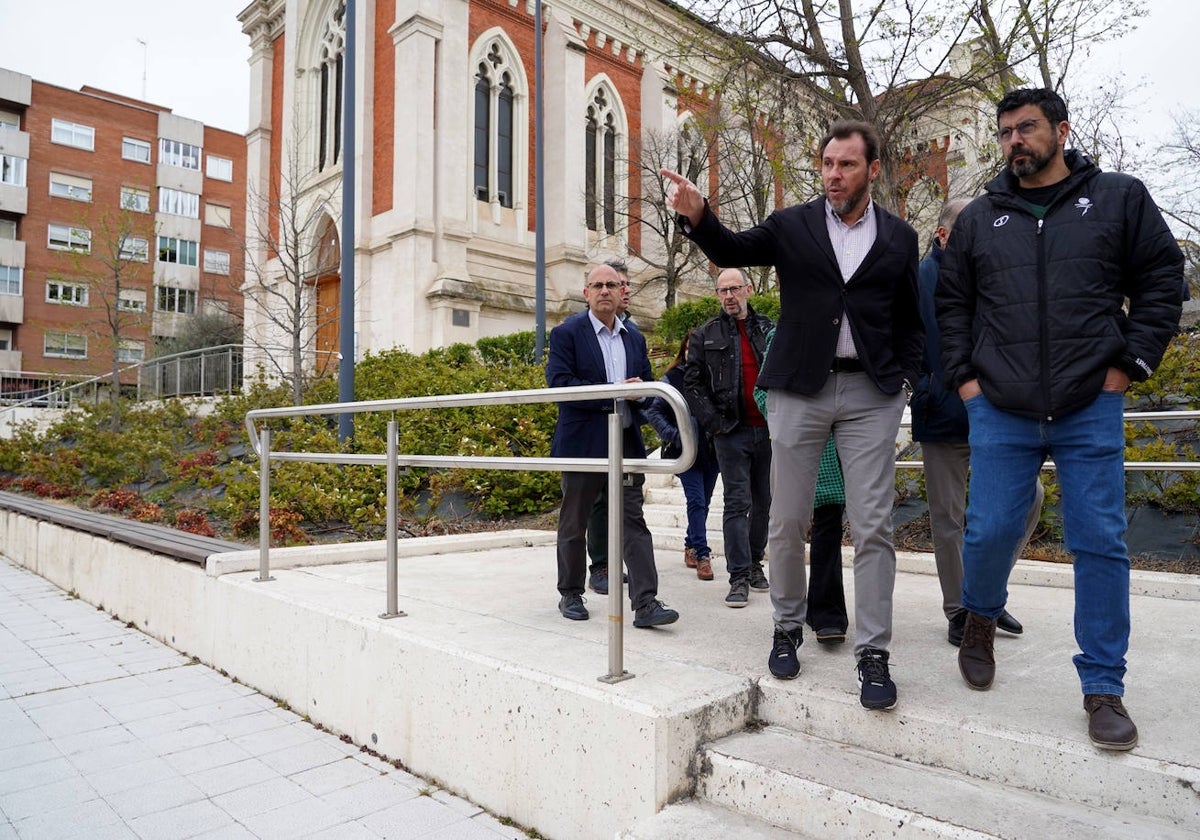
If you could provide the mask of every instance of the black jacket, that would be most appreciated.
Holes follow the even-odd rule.
[[[729,231],[709,209],[695,228],[682,219],[683,230],[717,266],[774,265],[778,278],[781,311],[773,348],[757,382],[764,389],[780,389],[807,396],[818,394],[828,379],[844,312],[849,314],[854,343],[867,374],[883,394],[898,394],[904,381],[915,382],[919,372],[923,338],[917,291],[918,240],[913,228],[875,203],[876,240],[849,281],[843,281],[826,225],[826,200],[822,198],[773,212],[761,223],[743,232]]]
[[[969,423],[965,408],[957,393],[946,389],[943,384],[944,374],[940,356],[941,349],[940,336],[935,316],[934,294],[944,251],[935,239],[930,252],[919,264],[918,273],[921,318],[925,329],[925,344],[921,374],[910,400],[911,427],[913,439],[920,442],[939,443],[966,443],[968,439]]]
[[[1032,418],[1053,419],[1087,406],[1099,394],[1109,366],[1121,369],[1135,381],[1148,379],[1176,331],[1181,311],[1182,252],[1142,182],[1126,174],[1102,172],[1089,158],[1073,150],[1065,155],[1070,171],[1041,220],[1016,193],[1017,181],[1007,169],[987,185],[985,194],[961,211],[942,264],[935,298],[947,387],[953,389],[976,377],[989,401],[1001,409]]]
[[[723,310],[720,314],[695,329],[689,341],[684,373],[684,396],[701,427],[710,436],[729,432],[744,421],[740,335],[736,319]],[[747,303],[746,329],[760,369],[766,349],[766,335],[774,325],[770,319],[757,313]]]

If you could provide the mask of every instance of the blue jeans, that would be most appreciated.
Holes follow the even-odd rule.
[[[707,539],[706,521],[709,513],[711,499],[719,472],[717,464],[712,461],[705,461],[702,465],[698,457],[697,464],[690,469],[678,475],[679,480],[684,490],[688,523],[685,539],[685,547],[693,549],[698,557],[709,557],[711,552]]]
[[[752,562],[762,562],[766,550],[771,499],[770,479],[771,469],[771,441],[767,427],[743,425],[726,434],[715,435],[714,441],[724,492],[723,531],[727,569],[731,583],[748,578]]]
[[[1013,553],[1022,538],[1026,515],[1033,501],[1036,477],[1046,455],[1054,459],[1061,492],[1065,544],[1074,556],[1075,602],[1074,624],[1076,640],[1081,652],[1073,657],[1084,693],[1122,694],[1130,627],[1130,563],[1125,543],[1123,394],[1103,390],[1092,404],[1072,414],[1049,421],[1030,419],[997,409],[981,394],[966,401],[970,424],[970,488],[963,548],[963,606],[969,611],[993,619],[1002,614],[1007,598],[1007,584]]]

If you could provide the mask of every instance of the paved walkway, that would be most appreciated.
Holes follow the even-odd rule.
[[[241,838],[425,838],[429,840],[492,840],[527,837],[522,830],[506,826],[481,809],[324,732],[264,696],[176,652],[0,557],[0,839],[102,838],[216,838],[234,840]]]

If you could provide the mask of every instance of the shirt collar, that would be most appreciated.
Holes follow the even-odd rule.
[[[867,206],[862,216],[855,223],[848,225],[835,213],[828,199],[825,200],[825,209],[827,220],[831,220],[836,223],[848,229],[856,227],[865,222],[873,218],[873,199],[869,197]]]
[[[603,330],[607,330],[609,328],[593,314],[589,308],[587,312],[589,318],[594,332],[598,334]],[[611,332],[614,334],[620,334],[626,332],[628,328],[620,317],[616,317],[614,321],[614,327]]]

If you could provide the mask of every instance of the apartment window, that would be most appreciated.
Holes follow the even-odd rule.
[[[166,263],[171,263],[190,266],[196,266],[198,262],[198,242],[170,237],[159,236],[158,241],[158,261]]]
[[[231,228],[231,207],[207,203],[205,204],[205,224],[212,226],[223,228]]]
[[[158,191],[159,197],[158,209],[160,213],[183,216],[190,218],[199,218],[199,195],[179,190],[164,187],[160,187]]]
[[[204,249],[204,271],[211,273],[226,275],[230,274],[230,254],[226,252]]]
[[[144,262],[148,261],[149,245],[147,238],[131,236],[123,236],[119,244],[118,257],[122,260]]]
[[[144,190],[131,187],[123,186],[120,193],[120,205],[121,209],[137,212],[148,213],[150,209],[150,194],[148,190]]]
[[[182,289],[165,286],[156,286],[156,309],[159,311],[183,314],[194,314],[196,310],[196,290]]]
[[[46,285],[46,302],[79,306],[86,306],[88,302],[88,288],[87,284],[56,281],[48,281]]]
[[[14,220],[0,219],[0,240],[16,240],[17,236],[17,225]]]
[[[160,163],[200,171],[201,147],[170,139],[162,138],[160,142]]]
[[[26,186],[26,168],[27,162],[25,158],[0,153],[0,183],[21,187]]]
[[[233,160],[215,156],[210,154],[206,158],[206,173],[207,177],[217,180],[232,182],[233,178]]]
[[[10,329],[2,329],[0,332],[0,351],[8,351],[12,349],[13,335],[13,331]]]
[[[62,197],[74,200],[90,202],[92,198],[92,179],[51,172],[49,178],[49,191],[52,196]]]
[[[95,131],[93,127],[57,119],[52,119],[51,142],[71,146],[90,151],[94,149],[94,139]]]
[[[0,294],[18,295],[22,295],[22,280],[23,270],[21,267],[0,265]]]
[[[48,248],[56,250],[72,250],[90,254],[90,246],[91,234],[90,230],[63,225],[52,224],[48,225]]]
[[[0,110],[0,130],[20,130],[20,116],[16,113],[3,110]]]
[[[117,349],[117,362],[122,363],[132,363],[144,361],[145,356],[145,343],[140,341],[122,340]]]
[[[130,290],[126,289],[120,291],[118,299],[118,309],[127,312],[145,312],[146,308],[147,294],[145,290]]]
[[[124,159],[146,163],[151,163],[151,144],[148,142],[128,137],[124,137],[122,143],[122,156]]]
[[[44,336],[43,355],[47,357],[87,358],[87,339],[85,335],[72,334],[64,332],[47,330]]]

